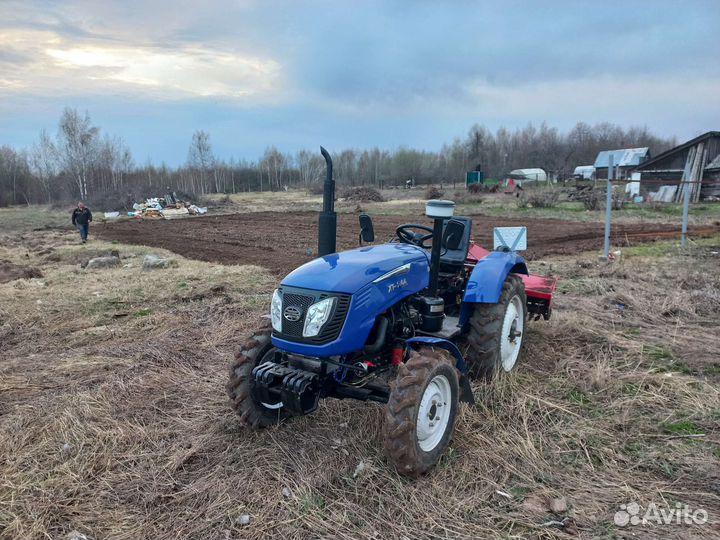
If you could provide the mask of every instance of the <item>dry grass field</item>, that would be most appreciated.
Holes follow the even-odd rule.
[[[487,537],[540,538],[720,538],[720,361],[717,336],[720,325],[720,238],[705,239],[682,251],[668,241],[625,249],[621,262],[599,265],[596,252],[534,260],[533,271],[558,275],[560,286],[552,321],[532,323],[523,362],[512,376],[493,385],[475,382],[476,406],[462,406],[451,448],[434,471],[415,482],[401,477],[388,467],[381,452],[381,405],[326,400],[316,413],[258,433],[242,427],[230,409],[224,389],[227,366],[234,350],[265,314],[278,277],[263,268],[193,261],[158,249],[97,241],[79,246],[75,235],[59,229],[34,230],[6,225],[0,239],[0,260],[15,267],[37,269],[39,273],[0,284],[0,538],[63,538],[75,530],[91,538],[464,538]],[[621,506],[634,502],[672,510],[678,502],[708,512],[706,524],[616,525],[612,519]],[[79,266],[84,258],[118,249],[123,265],[114,269],[86,270]],[[141,261],[146,253],[170,254],[178,264],[168,269],[142,270]]]

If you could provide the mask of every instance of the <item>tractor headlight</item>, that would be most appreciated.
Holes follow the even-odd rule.
[[[280,332],[282,331],[282,297],[277,288],[273,294],[271,304],[271,316],[272,326],[275,331]]]
[[[320,301],[312,305],[308,308],[303,330],[303,337],[314,337],[318,335],[321,328],[329,318],[333,309],[335,302],[335,298],[331,297]]]

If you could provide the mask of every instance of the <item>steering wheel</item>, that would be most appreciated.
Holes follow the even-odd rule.
[[[433,229],[424,225],[416,224],[403,224],[396,228],[396,234],[400,242],[415,245],[429,250],[432,246],[425,243],[425,242],[433,237]],[[415,229],[425,231],[430,234],[423,234],[416,232],[414,232],[410,229]]]

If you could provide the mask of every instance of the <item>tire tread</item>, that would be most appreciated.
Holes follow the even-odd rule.
[[[526,314],[526,297],[524,284],[520,276],[511,273],[504,282],[499,301],[495,304],[477,304],[469,322],[469,331],[465,338],[468,348],[466,355],[468,362],[468,368],[472,376],[476,378],[492,378],[498,371],[501,363],[500,354],[500,334],[507,304],[514,294],[519,294]]]
[[[415,415],[416,406],[420,401],[425,385],[435,367],[441,364],[448,364],[455,370],[454,359],[446,350],[432,348],[424,348],[419,351],[410,351],[408,361],[399,366],[397,376],[391,384],[391,394],[386,409],[383,431],[385,455],[401,474],[411,477],[420,476],[434,466],[436,461],[430,461],[423,455],[416,442],[415,429],[416,420]]]
[[[231,402],[231,406],[239,416],[243,423],[254,429],[260,429],[274,425],[289,415],[281,409],[274,411],[265,409],[253,399],[251,391],[251,381],[252,371],[259,361],[261,354],[271,344],[271,324],[269,320],[264,320],[251,337],[247,339],[236,354],[234,360],[230,366],[228,380],[226,384],[226,390]]]

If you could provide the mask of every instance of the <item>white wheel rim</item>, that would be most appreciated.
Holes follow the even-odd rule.
[[[500,344],[501,364],[504,371],[509,372],[514,366],[518,358],[524,335],[524,312],[520,297],[516,295],[512,297],[506,309],[502,327]]]
[[[436,448],[443,438],[448,426],[451,410],[452,395],[450,383],[444,375],[437,375],[428,384],[423,394],[418,411],[416,427],[418,443],[422,451],[429,452]]]
[[[283,403],[284,402],[280,401],[278,403],[272,404],[261,402],[261,405],[268,409],[275,410],[279,409],[283,407]]]

